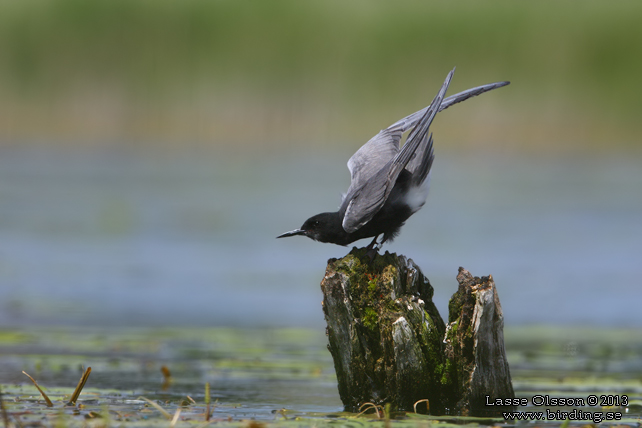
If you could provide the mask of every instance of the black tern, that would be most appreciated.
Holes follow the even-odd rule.
[[[317,241],[345,246],[360,239],[374,237],[367,248],[377,250],[382,244],[395,238],[407,219],[423,206],[427,197],[430,171],[434,158],[432,134],[428,135],[429,128],[436,114],[452,105],[483,93],[510,84],[506,81],[476,87],[443,99],[454,73],[454,68],[448,75],[440,90],[429,106],[398,121],[381,131],[359,149],[349,160],[347,165],[351,175],[351,182],[347,192],[344,196],[338,211],[321,213],[309,218],[300,228],[281,234],[277,238],[302,235]],[[401,136],[412,127],[403,147],[399,148]],[[377,243],[379,235],[383,235],[381,242]]]

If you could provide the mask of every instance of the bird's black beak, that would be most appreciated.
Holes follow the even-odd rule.
[[[306,235],[306,231],[302,229],[296,229],[282,234],[276,237],[279,238],[288,237],[298,235]]]

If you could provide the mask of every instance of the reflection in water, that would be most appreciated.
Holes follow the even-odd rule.
[[[319,284],[328,258],[344,256],[350,249],[303,239],[275,240],[276,234],[298,227],[310,214],[335,209],[350,180],[345,164],[348,155],[253,159],[210,157],[147,158],[121,155],[5,151],[0,160],[0,321],[1,325],[51,323],[133,325],[289,325],[323,327]],[[639,159],[550,160],[519,157],[477,158],[438,154],[433,171],[431,193],[425,208],[410,219],[397,240],[383,249],[402,253],[414,259],[434,284],[437,306],[445,316],[448,297],[455,291],[457,267],[463,266],[476,275],[493,274],[499,290],[507,324],[550,323],[641,326],[642,314],[637,306],[642,294],[639,278],[631,273],[642,257],[642,200],[642,170]]]

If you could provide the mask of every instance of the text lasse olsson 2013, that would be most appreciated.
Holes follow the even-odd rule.
[[[486,406],[555,406],[595,407],[599,406],[604,407],[628,406],[628,395],[591,395],[584,397],[552,397],[548,395],[534,395],[530,399],[525,397],[517,398],[513,397],[507,398],[492,398],[486,394],[485,399]],[[610,411],[604,412],[598,411],[594,412],[581,410],[576,408],[570,411],[564,411],[560,410],[552,411],[546,408],[546,412],[536,411],[538,412],[528,411],[503,412],[503,416],[505,420],[556,420],[560,421],[567,420],[590,420],[597,423],[607,420],[622,420],[622,413]]]
[[[548,395],[534,395],[529,399],[524,397],[520,398],[503,398],[499,397],[493,398],[486,394],[485,399],[486,399],[485,406],[525,406],[529,405],[540,406],[592,406],[590,407],[599,406],[603,407],[622,406],[628,406],[628,395],[602,395],[598,397],[597,395],[590,395],[586,397],[552,397]]]

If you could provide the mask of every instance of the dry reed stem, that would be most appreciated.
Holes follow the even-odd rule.
[[[91,367],[87,367],[87,368],[81,377],[81,378],[68,403],[68,405],[75,405],[80,394],[86,383],[91,372]]]
[[[427,399],[421,399],[414,403],[413,408],[414,408],[414,412],[417,413],[417,405],[420,403],[424,402],[426,403],[427,411],[428,413],[430,409],[429,400]]]
[[[367,402],[363,404],[362,404],[359,409],[360,411],[361,412],[356,415],[359,416],[365,414],[366,411],[370,409],[374,409],[377,417],[377,419],[381,419],[380,411],[383,412],[383,408],[371,402]]]
[[[39,386],[35,379],[29,375],[29,374],[24,371],[21,372],[26,375],[30,379],[41,394],[45,401],[47,405],[47,407],[53,407],[53,403],[52,402],[46,394]]]
[[[147,397],[140,396],[138,398],[143,400],[155,408],[163,414],[168,420],[172,420],[173,419],[172,415],[168,413],[165,409],[158,404],[146,398]]]

